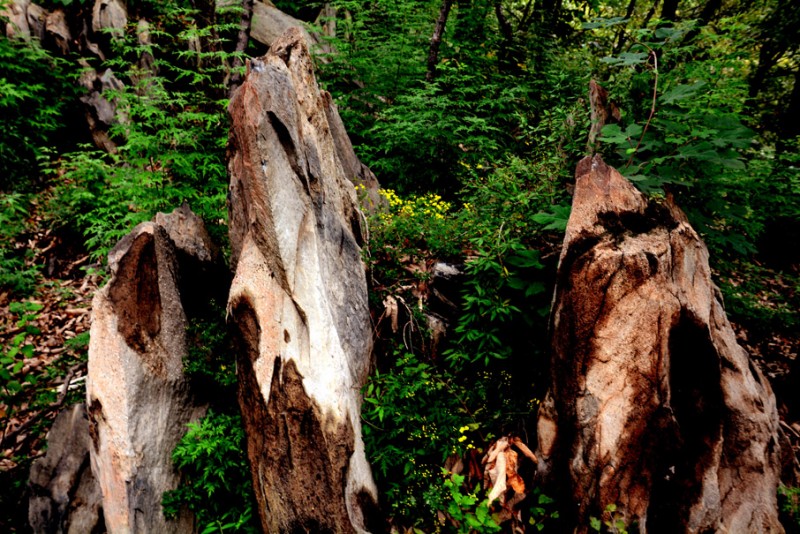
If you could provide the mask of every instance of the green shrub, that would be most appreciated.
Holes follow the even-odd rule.
[[[41,334],[40,329],[32,323],[38,318],[38,312],[44,307],[41,303],[29,302],[13,302],[9,304],[9,312],[18,318],[15,325],[20,331],[13,336],[7,345],[2,347],[0,355],[0,407],[3,411],[3,418],[12,416],[20,407],[19,398],[25,384],[36,385],[39,379],[37,374],[29,372],[24,372],[25,360],[34,357],[35,346],[31,342],[31,338]]]
[[[41,183],[41,170],[54,148],[68,146],[76,137],[72,131],[68,135],[65,130],[68,126],[63,119],[70,106],[75,106],[77,91],[71,81],[66,60],[54,57],[40,46],[37,40],[24,41],[2,37],[0,41],[0,133],[0,193],[6,192],[32,190],[34,185]],[[0,13],[8,2],[0,0]],[[5,20],[0,17],[0,26],[5,26]]]
[[[184,25],[174,38],[163,32],[153,30],[154,39],[161,40],[162,48],[137,44],[135,27],[130,27],[123,37],[114,41],[119,49],[115,60],[108,62],[127,83],[122,90],[105,92],[104,97],[116,103],[119,121],[109,131],[119,144],[118,153],[107,154],[84,147],[81,151],[64,155],[57,170],[59,184],[50,203],[51,218],[56,224],[76,226],[86,236],[86,244],[95,259],[103,259],[110,248],[137,224],[152,218],[157,211],[169,211],[185,202],[204,220],[212,236],[218,239],[226,239],[227,231],[225,144],[227,140],[226,100],[218,96],[223,90],[224,64],[231,56],[223,51],[211,52],[201,58],[187,58],[185,53],[174,50],[186,49],[191,39],[212,39],[210,28],[198,29],[196,23],[197,11],[183,11],[178,19]],[[130,59],[145,53],[154,53],[157,72],[144,75]]]
[[[19,193],[0,193],[0,289],[5,289],[18,296],[27,296],[33,292],[40,276],[40,266],[34,264],[30,261],[35,252],[27,247],[21,248],[17,242],[18,238],[26,229],[26,222],[30,208],[28,197]]]
[[[235,357],[231,348],[231,342],[225,320],[225,307],[212,300],[204,312],[189,319],[189,326],[187,330],[188,345],[187,356],[183,359],[184,371],[194,383],[194,387],[199,391],[204,392],[219,405],[235,404],[235,390],[237,382]]]
[[[778,489],[778,496],[781,510],[790,517],[796,526],[800,528],[800,487],[789,487],[781,484]]]
[[[553,162],[538,166],[513,157],[506,166],[491,168],[463,163],[470,176],[470,186],[463,192],[464,207],[454,214],[453,205],[433,193],[402,198],[392,191],[383,192],[389,207],[370,218],[369,258],[375,305],[389,297],[407,304],[398,314],[407,327],[398,329],[398,339],[383,340],[384,354],[364,390],[364,441],[381,492],[396,523],[423,529],[438,529],[438,513],[445,513],[457,528],[493,530],[488,508],[480,503],[472,490],[440,474],[447,457],[480,453],[494,436],[512,432],[533,422],[537,407],[535,383],[548,367],[544,353],[549,282],[541,252],[535,248],[548,227],[563,229],[570,208],[552,203],[563,195],[553,182],[561,178],[546,171]],[[468,250],[459,314],[452,318],[454,329],[441,360],[422,350],[424,342],[409,333],[424,337],[424,294],[428,283],[426,265],[439,258],[460,260]],[[539,372],[530,373],[531,363]]]
[[[184,506],[195,514],[199,532],[206,534],[214,532],[260,532],[257,515],[253,515],[254,497],[245,448],[245,437],[241,417],[209,410],[208,414],[198,422],[189,424],[189,430],[176,447],[172,455],[174,464],[182,474],[182,485],[178,489],[164,492],[163,503],[165,517],[175,517]]]
[[[748,162],[764,156],[753,150],[755,132],[745,125],[744,103],[748,97],[748,89],[744,79],[725,75],[745,68],[749,60],[743,55],[730,53],[731,43],[721,37],[720,30],[710,27],[698,28],[699,35],[688,42],[684,37],[695,30],[690,22],[639,30],[637,40],[627,52],[603,58],[615,75],[610,98],[619,98],[623,124],[608,124],[603,128],[600,140],[615,151],[608,160],[644,192],[660,194],[666,189],[674,193],[678,202],[716,256],[748,255],[755,252],[755,241],[762,230],[768,210],[754,210],[755,200],[768,198],[769,171],[762,166],[748,169]],[[680,61],[693,55],[702,58],[692,61]]]
[[[461,475],[452,474],[443,469],[445,480],[445,486],[449,492],[450,499],[447,506],[448,518],[455,523],[455,532],[462,534],[479,534],[500,532],[501,528],[495,521],[491,515],[488,500],[481,500],[477,495],[478,491],[464,492],[463,488],[465,477]]]
[[[449,455],[462,453],[474,446],[471,439],[477,432],[477,425],[459,395],[464,391],[453,375],[411,353],[398,351],[394,365],[386,372],[376,371],[364,389],[364,403],[362,410],[364,440],[369,459],[380,487],[380,494],[387,504],[391,515],[400,520],[424,528],[429,528],[436,524],[436,512],[445,508],[448,492],[440,468]]]

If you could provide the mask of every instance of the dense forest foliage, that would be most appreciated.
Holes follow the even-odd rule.
[[[364,437],[385,510],[393,525],[418,531],[492,532],[501,530],[478,477],[453,476],[444,468],[457,460],[477,464],[493,439],[512,434],[535,449],[537,409],[548,383],[548,315],[561,237],[569,216],[573,169],[582,156],[598,151],[647,195],[673,197],[706,241],[730,317],[746,334],[747,348],[769,372],[786,422],[800,420],[799,406],[787,394],[800,375],[796,361],[800,324],[800,151],[800,9],[793,1],[689,0],[342,0],[327,2],[276,1],[275,6],[305,22],[322,41],[315,54],[318,82],[333,95],[359,157],[377,174],[387,205],[369,215],[369,243],[365,251],[377,339],[375,369],[364,391]],[[102,274],[106,252],[136,224],[188,201],[225,249],[227,104],[244,58],[265,52],[253,39],[240,51],[240,21],[248,3],[137,0],[128,4],[129,26],[95,36],[108,53],[55,52],[51,42],[0,37],[0,304],[7,310],[0,353],[0,417],[3,421],[2,509],[21,504],[29,457],[54,412],[53,385],[85,357],[86,335],[78,336],[64,358],[34,372],[28,364],[37,354],[37,315],[58,274],[47,254],[36,250],[38,235],[58,236],[61,251],[70,258],[89,257],[72,277]],[[198,348],[186,366],[212,390],[216,406],[175,451],[176,465],[186,473],[187,487],[165,496],[166,511],[185,504],[197,512],[202,532],[254,529],[224,310],[218,309],[192,327]],[[112,149],[96,149],[85,123],[81,79],[88,71],[111,69],[120,83],[102,94],[117,110],[107,133]],[[517,520],[531,528],[559,530],[549,497],[531,491]],[[6,443],[7,421],[45,414],[31,429],[31,439]],[[47,0],[42,7],[77,13],[92,8],[85,0]],[[796,488],[783,488],[787,524],[799,522]],[[434,287],[434,272],[444,263],[460,273]],[[613,529],[613,509],[592,526]],[[18,519],[0,520],[0,525],[21,529]],[[598,109],[607,116],[597,129]]]

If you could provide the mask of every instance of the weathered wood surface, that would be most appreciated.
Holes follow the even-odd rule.
[[[345,135],[330,95],[318,89],[303,33],[295,27],[273,43],[268,56],[251,60],[248,77],[234,95],[229,108],[232,119],[229,164],[230,181],[230,235],[235,276],[229,296],[229,317],[239,333],[238,367],[240,400],[248,439],[248,452],[262,524],[267,532],[362,532],[369,529],[378,499],[361,438],[360,389],[368,375],[372,342],[364,264],[361,259],[362,221],[350,173],[360,165],[352,153],[352,147],[334,135]]]
[[[776,493],[779,471],[778,419],[775,398],[767,381],[738,343],[727,319],[719,291],[711,280],[707,249],[682,212],[669,201],[649,201],[618,173],[596,156],[579,163],[572,211],[561,256],[551,321],[553,336],[552,385],[539,415],[539,473],[545,481],[560,489],[559,497],[578,532],[587,532],[590,516],[599,517],[608,504],[616,504],[619,516],[649,532],[783,532],[777,517]]]
[[[198,274],[213,272],[216,252],[199,218],[185,206],[168,215],[158,214],[154,221],[140,224],[108,254],[112,278],[95,296],[92,307],[87,386],[87,402],[90,425],[92,471],[100,484],[106,528],[113,533],[138,532],[180,533],[193,531],[194,519],[187,509],[174,520],[165,520],[161,504],[163,492],[177,488],[180,478],[172,463],[172,451],[185,433],[187,423],[200,419],[207,407],[198,402],[183,368],[183,359],[187,353],[187,309],[220,280],[206,280],[204,285],[185,286],[184,282],[197,279]]]

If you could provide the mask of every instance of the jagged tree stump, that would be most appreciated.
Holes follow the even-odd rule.
[[[348,140],[332,137],[332,132],[345,135],[330,95],[318,89],[306,43],[296,27],[274,42],[267,57],[252,60],[246,80],[233,96],[229,109],[232,119],[230,142],[230,232],[235,276],[229,296],[229,319],[235,324],[239,342],[238,358],[239,392],[247,437],[249,457],[261,521],[266,532],[360,532],[373,529],[376,491],[364,450],[360,426],[361,388],[368,375],[372,342],[365,271],[360,255],[361,217],[349,171],[369,175],[357,161]]]
[[[720,293],[711,280],[707,249],[682,212],[670,202],[649,201],[624,178],[597,157],[584,159],[578,166],[575,194],[560,261],[551,323],[553,339],[552,384],[539,416],[540,475],[559,496],[566,520],[579,532],[587,532],[590,516],[599,517],[609,504],[616,504],[618,517],[646,532],[783,532],[777,517],[776,491],[779,473],[778,418],[772,388],[738,343],[725,314]]]
[[[201,418],[207,407],[198,399],[184,370],[183,359],[187,354],[187,309],[218,284],[221,279],[209,275],[215,272],[216,251],[200,219],[185,206],[168,215],[157,214],[155,221],[141,223],[109,252],[110,281],[94,296],[88,361],[87,404],[89,423],[91,466],[102,492],[105,527],[112,533],[140,532],[181,533],[194,531],[194,518],[189,510],[183,510],[175,519],[166,520],[161,504],[164,491],[178,488],[180,476],[173,466],[172,454],[176,445],[186,432],[186,424]],[[195,282],[202,277],[206,283],[202,286]]]

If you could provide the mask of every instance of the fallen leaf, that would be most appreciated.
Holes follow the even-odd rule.
[[[392,331],[395,334],[398,330],[398,315],[399,313],[397,301],[393,296],[387,295],[384,300],[383,303],[385,309],[384,313],[386,317],[390,319]]]
[[[487,464],[488,474],[489,479],[492,481],[493,486],[488,496],[489,505],[506,491],[506,456],[505,452],[499,452],[496,456],[496,460],[492,465]]]

